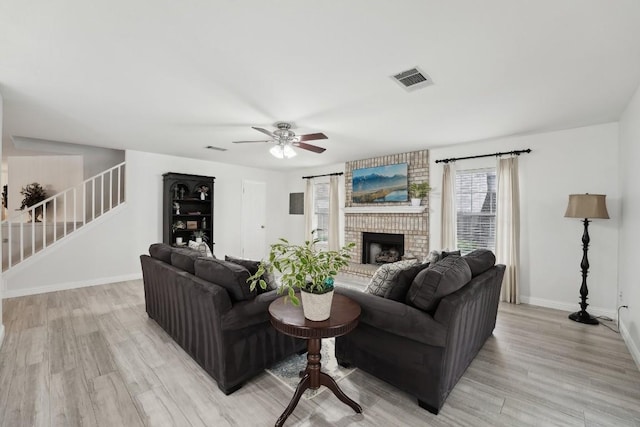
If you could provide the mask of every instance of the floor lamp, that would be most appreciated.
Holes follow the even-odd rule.
[[[605,201],[606,195],[588,194],[570,194],[565,217],[572,218],[582,218],[584,225],[584,232],[582,237],[583,251],[583,255],[581,263],[582,275],[582,283],[580,289],[581,304],[580,304],[581,310],[569,315],[569,319],[578,322],[588,324],[599,324],[598,320],[590,315],[586,310],[588,291],[586,278],[588,273],[589,265],[587,253],[590,240],[588,232],[589,219],[609,219]]]

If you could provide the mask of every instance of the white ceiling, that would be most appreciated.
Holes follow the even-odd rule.
[[[208,0],[204,1],[134,0],[0,1],[0,91],[4,98],[4,147],[12,135],[115,148],[155,152],[270,168],[298,168],[516,134],[531,133],[617,121],[640,80],[640,2],[636,0],[428,0],[401,1],[343,0]],[[232,140],[264,139],[249,126],[272,128],[274,121],[294,121],[299,133],[324,132],[330,139],[313,143],[328,149],[324,154],[305,152],[290,160],[277,160],[268,155],[269,144],[231,144]],[[433,78],[436,85],[408,94],[388,76],[418,65]],[[203,149],[207,145],[229,148],[225,153]]]

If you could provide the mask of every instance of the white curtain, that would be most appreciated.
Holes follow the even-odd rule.
[[[314,187],[312,179],[306,179],[306,189],[304,195],[304,218],[305,222],[304,239],[305,241],[309,240],[313,240],[312,232],[314,229],[314,194]]]
[[[456,225],[457,221],[455,201],[455,168],[449,163],[445,163],[443,169],[441,210],[442,214],[441,223],[441,245],[442,249],[452,250],[456,248]]]
[[[496,262],[506,265],[506,269],[501,290],[501,301],[518,304],[520,303],[519,290],[519,258],[520,236],[519,182],[518,173],[518,157],[497,160],[497,201],[496,224]]]
[[[340,246],[339,219],[339,192],[340,188],[338,176],[333,175],[330,177],[329,196],[329,220],[328,243],[328,250],[339,250]]]

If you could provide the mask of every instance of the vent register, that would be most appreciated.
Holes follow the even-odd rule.
[[[432,85],[434,84],[432,79],[425,73],[417,67],[411,69],[397,74],[392,77],[397,83],[407,91],[411,91]]]
[[[225,148],[213,146],[209,145],[209,146],[204,147],[211,150],[222,151],[227,151],[227,149]]]

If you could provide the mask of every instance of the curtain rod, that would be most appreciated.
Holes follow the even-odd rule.
[[[343,172],[338,172],[336,173],[331,173],[319,175],[309,176],[304,176],[301,178],[306,179],[311,179],[319,177],[332,176],[340,176],[344,174]]]
[[[504,155],[519,155],[523,153],[529,153],[533,150],[529,149],[523,150],[517,150],[506,152],[499,152],[497,153],[480,155],[463,157],[443,159],[434,161],[436,163],[446,163],[453,162],[459,160],[473,159],[477,158],[492,157],[496,156],[496,157]]]

